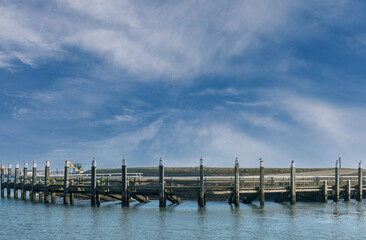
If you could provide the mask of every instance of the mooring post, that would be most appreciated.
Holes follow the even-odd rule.
[[[28,163],[26,162],[24,163],[23,178],[23,183],[22,190],[21,199],[26,201],[26,192],[27,194],[26,187],[28,175]]]
[[[71,191],[69,193],[70,204],[74,204],[74,193],[72,192],[72,188]],[[73,187],[71,186],[75,183],[74,182],[72,179],[70,182],[70,187]]]
[[[345,196],[345,200],[344,198],[345,201],[350,201],[351,197],[351,181],[349,178],[347,181]]]
[[[95,157],[92,162],[91,173],[91,206],[93,206],[93,208],[96,204],[96,195],[95,197],[96,189],[96,162]]]
[[[129,207],[129,201],[128,186],[127,171],[127,167],[125,158],[123,158],[122,163],[122,197],[122,207]]]
[[[294,159],[291,163],[291,178],[290,182],[291,181],[290,187],[291,195],[290,193],[291,197],[291,204],[295,204],[296,202],[296,169]]]
[[[100,207],[101,202],[100,193],[99,195],[99,190],[98,190],[101,185],[101,183],[99,179],[96,183],[96,206],[99,207]]]
[[[19,198],[18,186],[19,178],[19,164],[17,161],[15,171],[14,186],[14,198],[17,199]]]
[[[1,197],[5,197],[5,191],[4,193],[5,183],[5,168],[3,163],[1,163]]]
[[[37,165],[35,160],[33,163],[32,179],[32,188],[31,197],[31,201],[36,201],[36,191],[35,187],[37,174]]]
[[[240,188],[240,184],[239,167],[239,163],[237,157],[235,160],[235,185],[234,200],[234,204],[235,206],[239,206],[240,204],[240,192],[239,194]]]
[[[51,203],[56,203],[56,192],[52,192],[51,195]],[[56,181],[55,178],[52,182],[52,185],[56,185]]]
[[[264,164],[262,159],[260,159],[260,172],[259,185],[259,189],[260,205],[263,206],[264,206],[265,202],[265,196],[264,189],[265,191],[264,174]]]
[[[64,172],[64,179],[63,190],[64,188],[63,201],[64,205],[67,205],[68,203],[68,194],[69,178],[69,169],[68,162],[66,159],[65,163]]]
[[[356,194],[357,196],[357,201],[362,201],[363,195],[363,182],[362,165],[362,161],[359,162],[358,173],[358,185],[357,189],[358,193]]]
[[[338,202],[339,200],[339,195],[340,191],[339,184],[339,162],[337,159],[335,169],[335,189],[334,202]]]
[[[49,203],[49,190],[48,190],[50,174],[50,163],[47,159],[45,167],[45,171],[44,188],[44,201],[45,203]]]
[[[7,186],[7,198],[10,198],[11,197],[10,193],[11,195],[11,185],[10,187],[11,183],[11,176],[12,168],[11,164],[8,164],[8,171]]]
[[[162,160],[162,158],[160,158],[159,163],[159,207],[166,207],[166,203],[165,188],[164,170],[164,166]]]
[[[205,195],[205,191],[204,174],[204,169],[203,160],[201,156],[200,161],[200,188],[199,197],[198,201],[199,207],[205,207],[206,203]]]
[[[39,203],[40,201],[42,203],[44,199],[43,193],[40,189],[38,195],[39,199]],[[41,184],[43,183],[41,179],[39,181],[39,185],[43,185]]]
[[[328,202],[328,191],[327,180],[324,180],[323,183],[323,202],[326,203]]]

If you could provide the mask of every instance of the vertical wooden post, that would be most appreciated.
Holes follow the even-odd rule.
[[[347,201],[350,201],[351,197],[351,180],[349,179],[348,178],[347,183],[345,195],[345,199],[343,200]]]
[[[328,191],[327,180],[324,180],[323,183],[323,202],[326,203],[328,202]]]
[[[50,174],[50,163],[47,159],[46,163],[45,168],[44,190],[44,201],[45,203],[49,203],[49,190],[48,190]]]
[[[201,156],[200,161],[200,188],[199,197],[198,201],[199,207],[205,207],[206,203],[205,195],[205,191],[204,174],[204,169],[203,160]]]
[[[166,203],[165,188],[164,170],[163,161],[162,163],[162,158],[160,158],[159,163],[159,207],[166,207]]]
[[[37,174],[37,165],[35,161],[33,163],[32,179],[32,186],[31,197],[31,201],[36,201],[36,191],[35,187]]]
[[[359,162],[358,173],[358,185],[357,189],[358,193],[356,194],[357,196],[357,201],[362,201],[363,195],[363,182],[362,165],[362,161]]]
[[[96,205],[98,208],[99,206],[100,208],[101,200],[98,188],[99,187],[101,186],[101,182],[98,180],[96,183]]]
[[[57,193],[53,192],[51,194],[51,203],[56,203],[56,194]],[[53,180],[52,183],[52,185],[56,185],[56,180]]]
[[[72,188],[71,191],[69,193],[70,204],[74,204],[74,193],[72,192]],[[74,182],[72,179],[70,182],[70,186],[71,186],[75,183]]]
[[[235,160],[235,187],[234,198],[234,202],[235,206],[239,206],[240,204],[240,192],[239,194],[240,188],[240,184],[239,167],[239,163],[237,157]]]
[[[39,202],[43,202],[44,198],[43,196],[43,192],[40,190],[38,194],[39,196]],[[42,183],[42,180],[39,180],[39,185],[42,185],[43,181]]]
[[[21,199],[25,200],[26,202],[26,193],[27,195],[26,187],[28,175],[28,163],[26,162],[24,163],[23,178],[23,183],[22,190]]]
[[[259,185],[260,201],[260,205],[263,206],[264,206],[265,202],[265,196],[264,189],[265,191],[264,174],[264,166],[263,161],[264,160],[260,159],[260,178]]]
[[[339,162],[337,159],[336,163],[335,172],[335,189],[334,202],[338,202],[339,200],[339,190],[340,192],[339,183]]]
[[[15,171],[14,186],[14,198],[17,199],[19,198],[18,184],[19,180],[19,164],[17,161]]]
[[[95,206],[96,204],[96,200],[95,196],[96,190],[96,162],[95,157],[92,162],[91,173],[91,206]]]
[[[290,192],[291,198],[291,204],[295,204],[296,202],[296,169],[294,159],[291,163],[291,178],[290,182],[291,181],[290,190],[291,194]]]
[[[69,162],[65,161],[64,174],[64,181],[63,190],[64,188],[63,201],[64,205],[67,205],[68,203],[68,194],[69,178],[69,168],[68,163]]]
[[[5,197],[5,190],[4,192],[5,184],[5,168],[3,163],[1,163],[1,197]]]
[[[127,167],[125,158],[123,158],[122,163],[122,197],[122,207],[129,207],[129,201],[128,186],[127,171]]]
[[[7,198],[10,198],[11,197],[11,193],[10,189],[11,191],[11,185],[10,187],[11,183],[11,176],[12,168],[11,164],[8,164],[8,171],[7,186]]]

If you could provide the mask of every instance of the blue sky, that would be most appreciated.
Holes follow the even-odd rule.
[[[84,168],[88,168],[93,157],[97,159],[98,167],[119,167],[125,155],[129,166],[156,166],[161,156],[167,166],[197,166],[202,155],[207,166],[233,166],[236,156],[243,167],[258,167],[258,158],[263,158],[267,167],[288,167],[294,158],[298,167],[333,167],[336,159],[341,156],[343,167],[357,167],[358,161],[364,159],[366,142],[366,82],[366,4],[362,1],[232,1],[96,1],[12,1],[2,0],[0,4],[0,141],[1,162],[11,163],[37,160],[42,167],[46,159],[50,159],[52,167],[62,167],[66,159],[84,164]]]

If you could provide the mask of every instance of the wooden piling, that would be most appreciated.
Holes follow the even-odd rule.
[[[201,156],[200,161],[200,189],[198,203],[199,207],[205,207],[206,203],[205,197],[205,193],[204,178],[204,171],[203,160]]]
[[[358,173],[358,179],[357,194],[356,193],[357,198],[356,199],[361,202],[363,197],[363,182],[362,165],[362,161],[359,162]]]
[[[74,193],[71,191],[73,190],[69,191],[69,196],[70,204],[73,205],[74,203]],[[70,182],[70,187],[73,187],[71,186],[75,183],[74,182],[72,179]]]
[[[94,158],[92,162],[91,173],[91,206],[95,206],[96,204],[96,200],[95,196],[96,190],[96,161]]]
[[[345,199],[343,200],[347,201],[350,201],[351,197],[351,180],[349,179],[348,178],[347,182],[345,194]]]
[[[296,169],[294,159],[291,163],[291,175],[290,190],[291,204],[295,204],[296,202]]]
[[[129,201],[128,186],[127,171],[127,167],[125,158],[123,158],[122,165],[122,190],[121,194],[122,198],[122,207],[129,207]]]
[[[51,203],[56,203],[56,192],[52,192],[51,195]],[[52,183],[52,185],[56,185],[56,180],[53,180]]]
[[[235,160],[235,183],[234,200],[234,204],[235,206],[239,206],[240,204],[240,192],[239,194],[240,188],[240,184],[239,167],[239,163],[237,157]]]
[[[328,191],[327,180],[324,180],[323,183],[323,202],[326,203],[328,202]]]
[[[260,205],[263,206],[264,206],[265,202],[265,196],[264,189],[265,191],[264,174],[264,167],[263,162],[264,161],[260,160],[260,174],[259,185],[259,189]]]
[[[36,191],[35,187],[37,174],[37,165],[35,161],[33,163],[32,180],[32,188],[30,196],[31,200],[31,201],[35,202],[36,200]]]
[[[163,161],[162,163],[162,158],[160,158],[159,165],[159,207],[166,207],[165,187],[164,170]]]
[[[7,186],[7,198],[10,198],[11,196],[11,190],[10,192],[11,188],[10,186],[11,184],[11,176],[12,168],[11,164],[8,164],[8,171]]]
[[[27,195],[26,187],[28,175],[28,164],[26,161],[24,164],[23,176],[22,183],[23,184],[22,187],[21,199],[25,201],[26,201],[26,193]]]
[[[19,164],[17,161],[15,171],[14,186],[14,198],[17,199],[19,198],[18,184],[19,180]]]
[[[50,163],[47,159],[45,167],[45,171],[44,188],[44,201],[45,203],[49,203],[49,190],[48,190],[50,174]]]
[[[69,177],[69,170],[68,161],[65,161],[64,173],[64,177],[63,192],[63,204],[66,205],[68,204],[68,193]]]
[[[5,191],[4,193],[5,183],[5,168],[3,163],[1,163],[1,197],[5,197]]]
[[[39,202],[41,202],[42,203],[44,199],[43,195],[44,195],[42,191],[40,190],[38,193],[39,198]],[[42,180],[39,180],[39,184],[42,185]]]
[[[101,182],[98,180],[96,183],[96,206],[99,207],[100,207],[101,203],[101,199],[99,191],[99,187],[101,186]]]
[[[339,200],[339,195],[340,191],[339,184],[340,186],[339,181],[339,162],[337,159],[336,163],[335,172],[335,184],[334,191],[335,189],[334,199],[333,197],[334,202],[338,202]]]

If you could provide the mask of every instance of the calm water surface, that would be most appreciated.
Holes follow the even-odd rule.
[[[90,207],[90,201],[79,201],[73,206],[63,206],[60,198],[56,204],[48,204],[25,202],[21,200],[2,198],[0,202],[1,220],[0,239],[131,239],[332,239],[360,239],[366,237],[366,225],[365,221],[366,202],[360,203],[354,201],[324,204],[320,203],[297,203],[296,206],[267,202],[264,208],[259,207],[257,202],[251,205],[242,204],[239,208],[232,207],[224,202],[208,202],[206,208],[198,208],[195,201],[186,201],[177,206],[169,206],[165,209],[159,209],[157,200],[147,204],[132,203],[131,207],[127,209],[123,208],[117,203],[102,204],[99,208]]]

